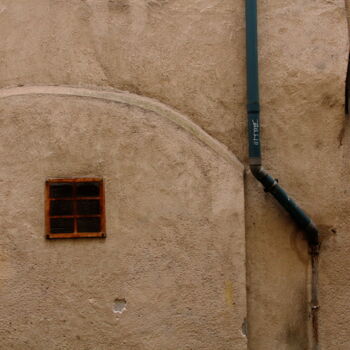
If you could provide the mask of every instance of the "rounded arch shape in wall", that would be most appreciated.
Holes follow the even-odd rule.
[[[243,171],[244,166],[232,152],[227,149],[227,147],[212,137],[187,117],[170,107],[160,102],[153,99],[137,95],[126,91],[102,90],[88,88],[64,86],[22,86],[24,87],[5,88],[0,90],[0,99],[8,98],[17,96],[34,95],[46,95],[67,96],[97,99],[130,105],[141,108],[148,111],[151,111],[162,117],[166,118],[185,130],[195,137],[200,140],[206,145],[213,150],[220,156],[228,161],[233,163],[237,169]]]

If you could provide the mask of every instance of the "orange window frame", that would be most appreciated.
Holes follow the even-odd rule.
[[[50,239],[65,238],[105,238],[106,236],[105,208],[104,185],[103,179],[99,178],[64,178],[62,179],[47,179],[45,186],[45,224],[46,238]],[[78,232],[78,218],[100,218],[100,230],[97,232]],[[51,229],[51,219],[58,219],[72,219],[74,224],[74,232],[64,233],[65,232],[53,233]],[[58,201],[71,201],[73,206],[73,212],[68,215],[51,215],[51,202]],[[90,201],[88,200],[99,201],[99,214],[77,214],[77,205],[78,201]],[[83,183],[99,183],[99,196],[77,196],[77,192],[78,184]],[[52,197],[50,189],[53,184],[71,184],[73,193],[70,197]]]

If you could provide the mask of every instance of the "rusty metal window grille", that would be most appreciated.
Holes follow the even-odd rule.
[[[90,178],[81,178],[77,179],[54,179],[46,181],[46,204],[45,208],[46,228],[46,238],[73,238],[96,237],[105,237],[105,216],[104,193],[104,188],[102,179]]]

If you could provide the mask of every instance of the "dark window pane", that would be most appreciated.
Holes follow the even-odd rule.
[[[78,200],[77,203],[77,214],[80,215],[96,215],[100,214],[100,204],[99,200]]]
[[[51,216],[66,215],[73,215],[73,201],[69,200],[55,200],[50,202],[50,214]]]
[[[95,197],[100,195],[100,183],[98,182],[85,182],[83,183],[77,183],[77,197]]]
[[[53,233],[73,233],[74,231],[74,219],[68,218],[51,218],[50,221],[50,232]]]
[[[72,184],[66,183],[54,183],[50,184],[50,196],[51,198],[55,198],[72,197],[73,193],[73,188]]]
[[[97,218],[93,217],[94,218],[78,218],[77,220],[78,228],[78,232],[100,232],[100,219],[98,216]]]

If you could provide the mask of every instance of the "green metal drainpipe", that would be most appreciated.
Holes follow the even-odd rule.
[[[316,226],[312,220],[299,206],[278,183],[278,180],[274,178],[265,171],[262,166],[261,153],[260,130],[259,79],[258,49],[257,0],[246,0],[246,52],[247,74],[247,103],[248,125],[249,151],[249,158],[250,170],[257,180],[261,182],[264,187],[265,192],[269,192],[291,216],[299,227],[305,232],[305,236],[310,246],[310,252],[312,259],[312,289],[311,312],[313,327],[313,338],[314,342],[313,347],[314,350],[319,349],[318,344],[318,290],[317,286],[318,276],[318,258],[320,241],[319,240],[319,232]]]

